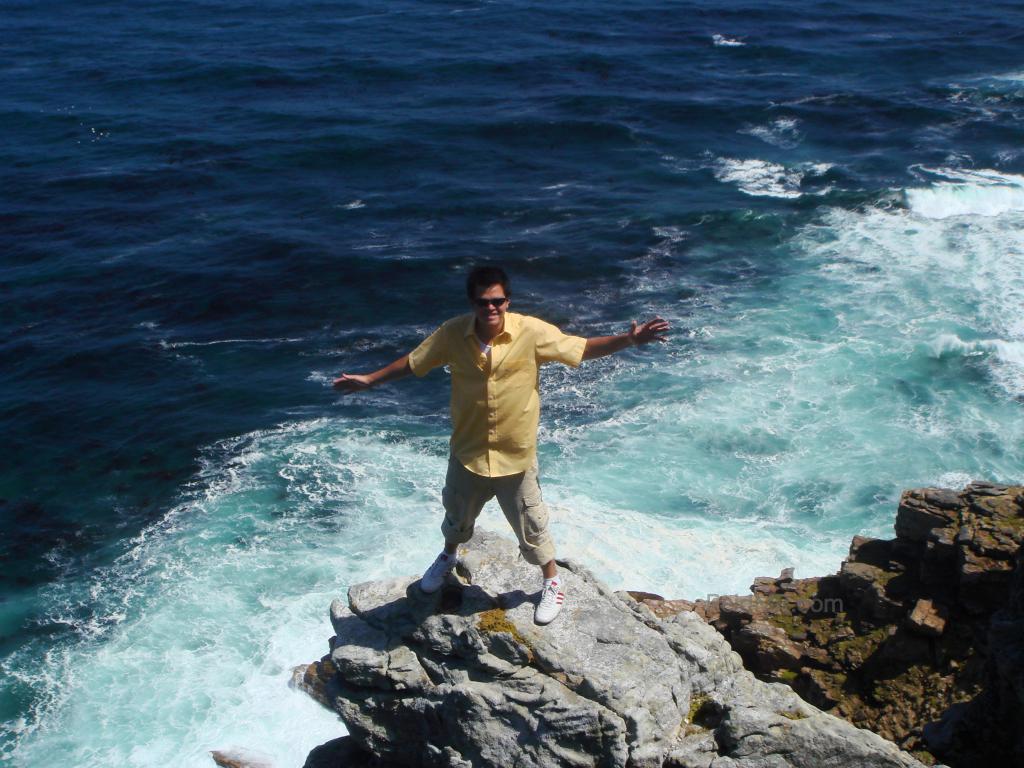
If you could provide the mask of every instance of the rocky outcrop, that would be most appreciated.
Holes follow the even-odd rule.
[[[941,721],[925,727],[925,738],[946,759],[960,768],[987,768],[994,765],[1024,765],[1024,549],[1017,554],[1010,598],[1006,606],[992,616],[982,693],[968,704],[952,708]]]
[[[340,713],[358,747],[390,766],[594,766],[738,768],[749,766],[915,766],[921,764],[891,743],[807,704],[787,686],[762,682],[749,673],[721,635],[690,610],[662,618],[638,601],[612,593],[578,563],[561,564],[570,599],[562,616],[544,628],[531,621],[538,585],[534,569],[517,560],[515,544],[481,530],[462,553],[459,570],[438,594],[422,595],[413,577],[352,586],[346,602],[336,601],[330,609],[335,631],[329,656],[296,674],[295,682]]]
[[[905,491],[897,511],[895,540],[854,538],[848,558],[836,575],[796,580],[789,568],[777,578],[756,577],[749,596],[729,596],[686,604],[637,593],[639,599],[662,617],[678,610],[691,610],[717,628],[759,678],[787,683],[807,700],[858,725],[870,729],[931,761],[934,755],[957,766],[1024,764],[1024,590],[1018,567],[1015,597],[1009,597],[1024,534],[1024,487],[974,483],[961,492],[937,489]]]

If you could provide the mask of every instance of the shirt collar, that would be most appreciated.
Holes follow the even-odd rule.
[[[503,331],[495,337],[494,342],[506,336],[510,339],[514,338],[518,331],[520,326],[520,315],[506,311]],[[464,336],[475,336],[475,313],[470,313],[467,319],[464,330]]]

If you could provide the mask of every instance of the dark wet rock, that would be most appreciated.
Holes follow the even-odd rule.
[[[330,741],[313,749],[308,756],[302,768],[390,768],[389,764],[380,762],[371,754],[360,749],[357,742],[350,736],[344,736]]]

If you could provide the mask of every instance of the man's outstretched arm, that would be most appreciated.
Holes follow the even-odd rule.
[[[346,393],[365,390],[377,385],[401,378],[412,373],[409,361],[409,355],[407,354],[378,370],[368,374],[347,374],[343,373],[333,381],[332,387]]]
[[[668,339],[663,334],[669,330],[669,323],[661,318],[657,317],[639,326],[636,321],[632,322],[630,330],[626,334],[587,338],[583,356],[583,360],[588,360],[612,354],[628,347],[642,345],[655,341],[663,342]]]

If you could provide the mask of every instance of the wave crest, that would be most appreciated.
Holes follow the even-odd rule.
[[[915,213],[928,219],[943,219],[959,216],[998,216],[1014,211],[1024,211],[1024,176],[1000,173],[993,170],[978,170],[917,168],[921,172],[943,179],[926,188],[906,189],[905,194],[908,206]]]
[[[739,159],[722,157],[716,160],[713,166],[714,175],[719,181],[736,184],[741,192],[753,196],[762,196],[793,199],[801,197],[803,193],[801,187],[806,176],[823,176],[832,166],[826,163],[818,164],[805,164],[792,168],[788,168],[780,164],[758,159]],[[823,194],[830,189],[826,188],[816,193]]]
[[[713,44],[717,47],[737,47],[746,46],[745,42],[739,40],[727,38],[720,34],[714,34],[712,37]]]
[[[966,341],[955,334],[940,334],[927,345],[933,357],[940,358],[952,355],[970,355],[979,354],[990,355],[1002,362],[1024,367],[1024,341],[1011,341],[1000,339],[982,339]]]

